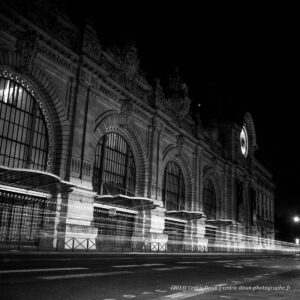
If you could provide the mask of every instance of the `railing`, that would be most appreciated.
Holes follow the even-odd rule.
[[[219,245],[211,245],[208,247],[205,245],[193,245],[181,243],[167,242],[168,243],[152,242],[143,242],[127,240],[124,240],[124,243],[119,243],[117,248],[113,240],[107,239],[101,239],[66,237],[55,237],[51,239],[51,247],[43,247],[41,243],[37,244],[25,244],[21,241],[18,243],[0,243],[0,249],[7,249],[31,250],[44,251],[54,251],[77,252],[115,252],[119,253],[123,252],[152,253],[199,253],[199,254],[208,252],[217,253],[270,253],[268,254],[277,253],[300,253],[300,247],[294,246],[285,247],[283,246],[273,246],[249,247],[234,245],[225,246]]]

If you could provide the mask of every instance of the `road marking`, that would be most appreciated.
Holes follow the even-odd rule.
[[[178,264],[204,264],[209,262],[199,261],[195,262],[187,261],[185,262],[175,262]]]
[[[178,266],[176,267],[172,267],[172,269],[189,269],[194,267],[188,266]]]
[[[135,298],[137,296],[133,295],[121,295],[125,298],[130,298],[128,299],[132,298]]]
[[[144,264],[140,266],[162,266],[166,264],[157,263],[153,263],[151,264]]]
[[[224,265],[224,267],[231,268],[244,268],[244,267],[239,265],[235,265],[227,264],[228,265]]]
[[[10,263],[8,262],[23,261],[68,261],[73,259],[71,258],[31,258],[27,259],[29,258],[25,258],[23,259],[6,259],[1,261],[1,262]]]
[[[211,292],[207,289],[203,289],[205,288],[201,289],[198,289],[197,292],[185,293],[181,293],[183,292],[167,295],[162,298],[158,298],[158,300],[161,300],[166,298],[177,299],[184,299],[194,297],[203,294]]]
[[[241,283],[241,281],[231,281],[232,283],[237,284]]]
[[[79,278],[89,277],[106,276],[118,275],[127,274],[131,274],[134,272],[124,271],[119,271],[117,272],[110,272],[102,273],[104,272],[98,273],[88,273],[78,274],[60,275],[48,276],[44,276],[36,277],[40,279],[51,280],[60,279]]]
[[[160,271],[165,271],[174,270],[171,268],[154,268],[151,270]]]
[[[126,268],[135,267],[139,267],[142,265],[115,265],[111,267],[116,268]]]
[[[1,274],[15,273],[40,272],[56,271],[60,271],[77,270],[82,270],[87,269],[89,268],[81,267],[75,267],[73,268],[53,268],[33,269],[29,269],[11,270],[1,270],[0,273]]]
[[[232,260],[222,260],[218,261],[216,261],[214,262],[221,263],[232,262]]]
[[[163,293],[168,291],[166,290],[162,290],[158,289],[154,291],[158,292]]]
[[[89,257],[83,259],[94,260],[112,260],[112,258],[106,258],[100,257],[88,258]],[[113,258],[113,260],[132,260],[135,258],[125,258],[119,257],[121,258]]]
[[[255,260],[240,259],[239,261],[252,262]]]
[[[180,297],[180,299],[184,299],[187,294],[185,293],[181,293],[183,292],[179,293],[171,294],[164,297],[168,298],[175,299]]]
[[[140,293],[144,295],[153,294],[152,292],[146,292],[148,291],[142,293]]]
[[[114,268],[124,268],[139,267],[144,267],[159,266],[163,266],[166,264],[157,263],[153,263],[151,264],[144,264],[138,265],[134,264],[130,265],[117,265],[111,266]]]

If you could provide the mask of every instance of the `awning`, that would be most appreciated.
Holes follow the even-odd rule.
[[[0,166],[0,185],[19,189],[23,189],[28,191],[32,191],[44,193],[48,193],[52,194],[60,192],[70,192],[73,185],[68,182],[62,180],[57,176],[51,173],[35,170],[30,169],[10,168]]]
[[[134,197],[118,194],[119,195],[97,195],[95,199],[96,199],[96,202],[106,204],[118,206],[133,209],[138,209],[147,208],[153,209],[155,208],[159,205],[155,203],[155,200],[149,198],[143,197],[138,197],[134,196]]]
[[[204,217],[204,216],[203,212],[197,211],[191,211],[181,210],[179,211],[167,211],[166,214],[168,217],[181,218],[179,219],[189,220],[200,219]]]
[[[232,224],[233,222],[232,220],[224,219],[209,219],[211,220],[206,220],[206,224],[210,225],[219,226],[228,226]]]

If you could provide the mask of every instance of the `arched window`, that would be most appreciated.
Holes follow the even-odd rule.
[[[180,168],[177,163],[172,161],[167,164],[164,174],[163,189],[163,201],[167,210],[185,210],[185,186],[184,182],[183,175]]]
[[[46,170],[47,166],[48,148],[48,134],[46,124],[40,108],[37,102],[34,98],[24,87],[10,79],[4,78],[0,78],[0,165],[15,168],[28,168],[40,170]]]
[[[116,133],[110,133],[102,137],[96,148],[95,163],[93,177],[93,182],[94,190],[99,194],[113,194],[133,195],[135,194],[136,176],[136,169],[132,151],[131,150],[129,145],[122,136]]]
[[[209,179],[205,180],[203,191],[203,204],[204,212],[208,220],[212,219],[216,219],[216,195],[213,183],[209,180],[207,180]]]

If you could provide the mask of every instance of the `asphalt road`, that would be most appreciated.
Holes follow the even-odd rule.
[[[119,255],[75,254],[45,253],[39,254],[25,253],[0,253],[0,299],[49,299],[53,300],[60,299],[95,299],[99,300],[126,299],[248,299],[300,299],[300,258],[299,254],[287,255],[228,255],[221,254],[199,255],[145,255],[129,254]]]

